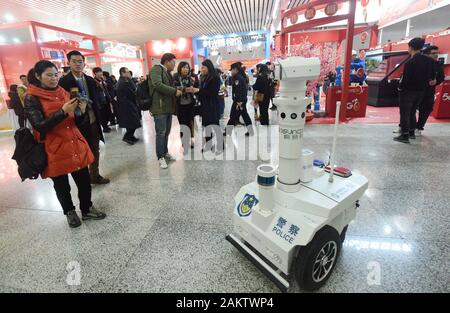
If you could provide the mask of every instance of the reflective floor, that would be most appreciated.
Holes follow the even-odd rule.
[[[177,133],[178,125],[175,118],[170,141],[170,152],[181,160],[169,164],[169,170],[160,170],[154,154],[154,124],[146,112],[143,127],[137,134],[144,140],[131,147],[121,141],[121,129],[106,135],[107,144],[101,147],[101,173],[112,180],[110,185],[93,187],[93,202],[109,215],[105,220],[84,222],[78,229],[69,229],[49,179],[20,182],[14,162],[10,160],[14,147],[12,135],[0,135],[0,291],[5,292],[279,292],[276,286],[223,238],[232,230],[231,220],[234,196],[241,186],[253,180],[256,166],[262,161],[186,161],[181,159],[180,143]],[[433,124],[428,126],[424,135],[408,145],[392,141],[394,125],[342,125],[338,143],[338,164],[362,171],[369,178],[369,188],[362,199],[356,219],[349,227],[343,250],[333,275],[320,292],[449,292],[450,218],[450,124]],[[333,125],[306,125],[305,146],[316,152],[316,157],[325,158],[331,144]],[[244,130],[241,126],[233,138],[237,145],[242,144]],[[77,200],[75,186],[72,190],[73,198]]]

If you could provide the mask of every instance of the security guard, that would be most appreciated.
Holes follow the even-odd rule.
[[[242,66],[242,62],[237,62],[232,64],[230,70],[233,78],[232,83],[232,97],[233,103],[231,108],[230,117],[227,126],[235,126],[239,120],[241,114],[244,120],[247,129],[246,136],[250,136],[251,132],[253,134],[252,123],[246,107],[247,102],[248,86]]]

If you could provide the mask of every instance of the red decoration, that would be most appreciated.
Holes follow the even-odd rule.
[[[370,0],[361,0],[361,3],[362,7],[366,7],[368,5],[369,1]]]
[[[332,2],[332,3],[327,4],[324,11],[327,16],[331,16],[335,14],[338,10],[338,6],[336,2]]]
[[[295,24],[297,22],[298,18],[298,17],[297,13],[295,13],[290,16],[290,20],[291,24]]]
[[[361,36],[360,39],[361,37],[361,42],[363,43],[367,40],[368,36],[368,33],[367,32],[363,32],[362,34],[361,32]]]
[[[287,23],[288,21],[287,17],[285,17],[282,22],[282,27],[285,28],[287,27]]]
[[[305,12],[305,18],[308,20],[310,20],[314,18],[316,13],[316,11],[314,7],[312,7],[308,8]]]
[[[360,78],[362,78],[364,76],[364,72],[365,73],[363,68],[359,68],[357,71],[356,75]]]

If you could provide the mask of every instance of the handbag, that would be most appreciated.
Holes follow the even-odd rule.
[[[22,127],[15,132],[14,138],[16,143],[16,147],[12,158],[17,162],[19,175],[23,181],[26,179],[37,179],[39,176],[45,169],[47,165],[47,156],[44,145],[42,142],[42,133],[40,142],[36,141],[33,135],[29,129],[25,127]]]

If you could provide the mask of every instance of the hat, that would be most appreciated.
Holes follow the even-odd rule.
[[[357,55],[358,54],[356,50],[352,50],[352,55]]]

